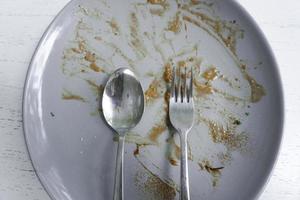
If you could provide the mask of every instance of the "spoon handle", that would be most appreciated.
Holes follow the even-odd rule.
[[[125,137],[123,136],[119,136],[119,141],[118,146],[116,163],[115,176],[114,189],[114,193],[113,200],[123,200],[124,193],[123,182],[124,184],[123,177],[123,170],[124,152],[124,145]]]
[[[182,133],[184,134],[180,134],[181,148],[181,193],[180,191],[181,200],[190,200],[189,187],[188,167],[188,157],[187,138],[187,133]]]

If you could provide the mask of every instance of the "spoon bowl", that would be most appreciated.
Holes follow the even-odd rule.
[[[103,94],[102,103],[103,113],[104,117],[109,125],[120,135],[125,135],[125,133],[136,126],[140,120],[144,111],[144,96],[142,88],[140,83],[132,71],[126,68],[120,68],[113,73],[109,79],[105,87]]]

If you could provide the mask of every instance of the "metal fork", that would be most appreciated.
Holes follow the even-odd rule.
[[[186,67],[183,74],[180,67],[178,71],[174,66],[173,70],[173,74],[171,90],[171,95],[169,101],[169,116],[171,123],[178,133],[180,137],[181,149],[181,193],[180,191],[181,200],[190,200],[189,184],[188,171],[188,157],[187,138],[188,134],[191,129],[193,125],[194,117],[193,87],[193,73],[191,68],[190,74],[191,73],[190,77],[187,77],[187,72]]]

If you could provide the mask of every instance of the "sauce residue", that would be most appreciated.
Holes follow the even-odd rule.
[[[113,33],[116,35],[120,33],[120,28],[117,22],[113,17],[110,21],[108,21],[109,24],[111,28]]]
[[[168,23],[168,29],[166,29],[175,33],[179,33],[181,29],[182,23],[180,19],[180,12],[177,12],[173,19]]]
[[[209,84],[202,84],[198,82],[195,80],[194,79],[194,83],[195,89],[196,91],[198,96],[209,95],[214,93],[214,88]]]
[[[156,125],[150,130],[149,137],[150,140],[156,143],[158,143],[158,139],[159,137],[167,128],[165,124],[165,122],[162,123],[164,124],[160,124]]]
[[[94,62],[93,61],[90,65],[90,69],[96,72],[103,72],[105,71]]]
[[[102,96],[104,90],[104,86],[100,84],[97,84],[95,81],[87,79],[86,81],[88,84],[92,89],[94,93],[97,97],[98,98]]]
[[[136,148],[133,153],[134,156],[138,156],[140,153],[140,145],[136,145]]]
[[[214,18],[203,13],[190,9],[190,6],[186,5],[181,8],[190,14],[194,17],[196,17],[196,19],[192,18],[186,15],[182,18],[188,22],[189,22],[210,32],[210,35],[213,31],[217,35],[229,50],[235,55],[236,55],[236,48],[237,40],[243,38],[244,34],[244,31],[238,28],[238,27],[235,23],[231,22],[222,21],[218,18],[214,19]],[[205,29],[201,23],[197,20],[203,21],[202,22],[208,26],[211,30]]]
[[[218,69],[217,71],[216,67],[211,67],[213,68],[210,68],[203,73],[202,76],[208,81],[212,81],[216,79],[217,79],[218,75]]]
[[[181,150],[179,146],[175,143],[174,136],[171,136],[167,141],[167,142],[169,146],[167,156],[167,158],[170,164],[174,166],[178,166],[178,162],[180,158],[181,152]]]
[[[94,53],[89,52],[91,51],[87,51],[85,56],[84,59],[89,62],[94,63],[96,62],[96,54]]]
[[[155,78],[149,86],[145,93],[145,97],[146,103],[152,102],[154,100],[160,97],[159,89],[160,83],[161,82],[156,79]]]
[[[164,15],[165,11],[164,9],[155,9],[151,8],[150,11],[151,14],[154,15],[160,16],[160,17]]]
[[[166,3],[166,0],[147,0],[148,3],[153,4],[157,4],[161,5]]]
[[[171,83],[172,79],[172,68],[171,63],[167,62],[169,63],[165,64],[164,70],[164,74],[163,77],[165,82],[167,83]]]
[[[221,143],[225,145],[228,149],[235,150],[237,150],[246,145],[248,140],[248,136],[244,133],[237,133],[236,130],[235,126],[230,126],[232,125],[228,124],[227,127],[222,126],[214,122],[210,121],[208,123],[210,136],[212,137],[213,142],[217,143]]]
[[[96,59],[97,61],[96,54],[94,53],[89,52],[91,51],[86,51],[84,58],[86,61],[90,62],[89,68],[94,71],[97,72],[104,72],[104,69],[103,69],[96,64]],[[81,49],[80,52],[83,52],[84,50],[82,45],[81,48],[78,49]]]
[[[258,84],[256,80],[251,77],[251,76],[247,74],[246,77],[246,78],[248,81],[250,85],[251,89],[251,102],[255,103],[260,101],[262,98],[262,97],[266,95],[266,93],[264,87],[262,85]]]
[[[62,99],[65,100],[74,100],[78,101],[85,102],[85,99],[79,95],[74,94],[71,92],[67,90],[64,90],[63,94],[62,95]]]
[[[136,53],[138,57],[138,58],[142,58],[146,56],[147,52],[147,50],[144,44],[143,45],[143,40],[141,39],[141,35],[139,31],[139,24],[138,19],[135,13],[131,13],[130,16],[130,28],[131,44]]]
[[[218,183],[221,176],[221,170],[225,168],[223,167],[212,167],[212,166],[208,160],[204,160],[204,161],[198,163],[199,166],[201,170],[204,170],[209,173],[212,177],[212,186],[215,187],[216,187]]]
[[[154,174],[143,165],[143,169],[138,171],[135,177],[135,185],[139,190],[139,191],[143,193],[143,196],[145,196],[150,199],[153,199],[174,200],[176,196],[176,191],[175,187],[167,183],[162,180],[156,175]]]
[[[174,166],[178,166],[178,161],[180,160],[181,156],[181,150],[180,146],[176,144],[174,138],[174,134],[173,136],[169,136],[171,137],[167,139],[167,142],[169,146],[168,149],[167,158],[170,164]],[[188,143],[188,159],[192,161],[193,161],[193,157],[189,142]]]

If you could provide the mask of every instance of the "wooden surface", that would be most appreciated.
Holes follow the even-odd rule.
[[[0,200],[50,200],[37,179],[28,156],[23,135],[21,109],[23,88],[26,72],[33,52],[43,32],[58,12],[70,0],[0,0],[0,123]],[[300,200],[300,129],[298,125],[300,117],[300,66],[298,66],[300,55],[300,6],[300,0],[287,0],[283,1],[265,0],[238,0],[248,11],[258,23],[267,37],[273,49],[279,65],[284,87],[285,99],[285,128],[283,141],[278,161],[268,184],[260,199],[265,200]]]

